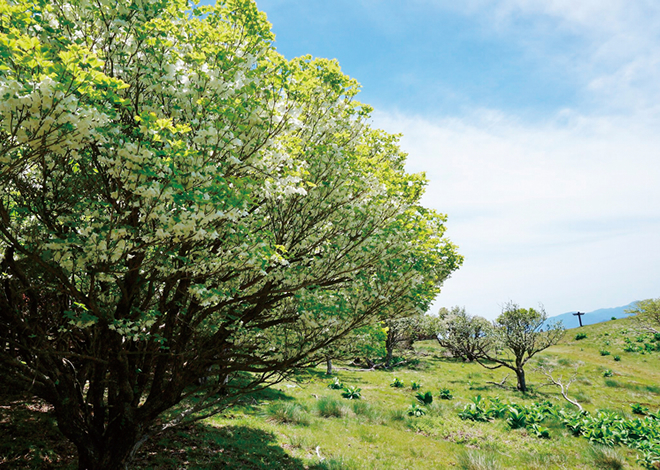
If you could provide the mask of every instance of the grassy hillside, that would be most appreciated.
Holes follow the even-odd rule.
[[[476,396],[499,397],[501,401],[522,404],[549,401],[555,409],[575,409],[561,397],[558,387],[545,385],[547,378],[535,369],[540,366],[551,367],[555,377],[562,375],[564,381],[577,372],[577,380],[571,385],[569,396],[579,401],[588,411],[609,410],[632,419],[631,404],[640,404],[655,413],[660,406],[660,351],[660,341],[636,332],[631,319],[622,319],[566,331],[564,342],[538,355],[527,368],[531,392],[523,395],[515,390],[515,375],[510,373],[503,386],[498,385],[509,372],[505,369],[491,370],[447,357],[435,342],[416,343],[412,365],[392,371],[359,371],[340,364],[335,377],[345,385],[361,388],[361,400],[342,399],[341,391],[327,388],[332,381],[320,367],[300,373],[296,379],[249,398],[243,405],[201,424],[172,432],[152,441],[142,452],[137,463],[137,468],[332,469],[406,469],[453,468],[476,469],[546,469],[641,468],[636,460],[638,451],[620,446],[608,448],[591,444],[587,438],[573,436],[557,418],[548,418],[541,424],[549,431],[549,438],[540,438],[529,428],[512,429],[503,418],[482,422],[460,419],[459,414]],[[407,412],[417,392],[410,389],[413,381],[421,383],[420,392],[430,391],[435,398],[423,417],[409,416]],[[63,468],[70,460],[52,451],[50,468]],[[24,451],[24,461],[37,462],[39,451]],[[448,389],[454,398],[445,401],[438,396],[441,389]],[[401,389],[390,386],[396,377],[405,384]],[[15,442],[9,449],[14,453],[21,451]],[[0,416],[0,427],[12,422]],[[575,340],[577,333],[587,335],[584,339]],[[0,455],[8,449],[6,441]]]

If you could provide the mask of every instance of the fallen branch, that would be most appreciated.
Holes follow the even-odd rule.
[[[502,380],[502,381],[498,383],[499,382],[486,381],[487,384],[491,384],[504,388],[506,388],[505,385],[504,385],[509,375],[508,373]]]
[[[568,397],[568,391],[571,384],[577,379],[577,375],[578,367],[576,367],[575,372],[570,378],[566,384],[562,383],[563,377],[561,374],[556,380],[553,376],[551,369],[547,369],[544,367],[539,367],[538,369],[541,373],[547,377],[550,382],[544,385],[554,385],[560,388],[563,398],[570,403],[575,406],[580,410],[578,411],[584,411],[582,406],[575,400]]]

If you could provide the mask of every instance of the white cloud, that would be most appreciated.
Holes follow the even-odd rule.
[[[460,12],[478,21],[482,29],[496,35],[513,38],[520,45],[526,47],[530,54],[563,65],[565,75],[583,87],[584,94],[599,107],[611,110],[636,110],[647,109],[657,113],[660,99],[660,39],[657,33],[660,29],[660,3],[649,0],[468,0],[461,2],[449,2],[445,0],[419,0],[432,7]],[[565,50],[556,49],[557,43],[553,41],[563,35],[576,38],[573,42],[579,42],[579,48],[570,43],[564,45]]]
[[[436,306],[465,305],[474,313],[493,318],[498,313],[500,305],[510,299],[530,307],[542,301],[551,315],[577,309],[586,310],[626,304],[633,300],[655,296],[656,282],[660,274],[660,182],[660,140],[656,124],[620,118],[588,118],[569,113],[548,124],[529,125],[498,113],[482,111],[466,117],[434,120],[380,112],[374,115],[375,125],[392,132],[403,132],[402,148],[409,153],[409,171],[425,171],[430,181],[424,204],[449,214],[448,235],[466,257],[465,265],[446,284]]]

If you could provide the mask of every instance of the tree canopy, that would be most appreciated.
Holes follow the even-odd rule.
[[[381,320],[426,310],[442,283],[462,260],[444,234],[445,217],[418,204],[426,182],[423,174],[406,174],[397,137],[369,127],[370,108],[354,100],[360,84],[342,73],[336,61],[306,57],[287,60],[275,52],[269,23],[252,0],[220,0],[215,7],[192,7],[182,0],[35,0],[0,0],[0,351],[0,372],[6,382],[38,395],[53,405],[61,431],[77,445],[80,468],[120,468],[148,435],[167,425],[162,413],[181,402],[188,403],[172,422],[199,417],[225,407],[238,394],[280,380],[291,370],[321,360],[323,349],[354,329]]]
[[[527,387],[524,368],[528,361],[536,354],[559,342],[564,334],[564,328],[561,322],[546,325],[547,315],[543,307],[525,309],[512,302],[508,302],[503,308],[502,313],[491,323],[481,317],[468,315],[464,309],[456,307],[450,312],[442,312],[444,318],[443,327],[438,338],[441,345],[445,346],[454,355],[469,360],[475,360],[484,367],[491,369],[506,367],[515,372],[517,379],[517,389],[523,392],[527,391]]]
[[[631,308],[625,310],[626,313],[634,315],[635,320],[644,328],[655,333],[660,333],[660,298],[655,299],[651,298],[636,302]]]
[[[492,326],[490,322],[482,317],[469,315],[466,311],[464,307],[457,307],[448,310],[444,308],[440,310],[440,324],[437,339],[441,346],[445,347],[453,356],[462,358],[468,361],[473,361],[478,357],[481,352],[490,350],[493,343]]]

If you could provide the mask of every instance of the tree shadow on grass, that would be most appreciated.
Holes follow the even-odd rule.
[[[0,395],[0,469],[67,469],[76,467],[75,447],[62,435],[58,428],[50,406],[38,399],[19,395]]]
[[[309,466],[302,461],[287,454],[285,450],[277,444],[275,435],[263,430],[242,426],[228,426],[218,427],[203,423],[196,423],[163,434],[147,443],[139,453],[134,463],[134,468],[142,470],[154,470],[166,468],[206,469],[263,470],[279,469],[286,470],[321,469],[325,466]]]
[[[188,469],[215,469],[260,470],[281,469],[285,470],[324,469],[325,465],[310,465],[286,453],[285,449],[278,445],[274,434],[269,432],[244,426],[230,426],[218,427],[205,423],[195,423],[185,426],[171,429],[147,441],[139,450],[131,468],[137,470]],[[0,469],[43,470],[68,470],[77,468],[77,458],[75,448],[59,431],[51,407],[38,399],[15,395],[0,395]],[[286,395],[277,395],[279,399],[286,399]]]

